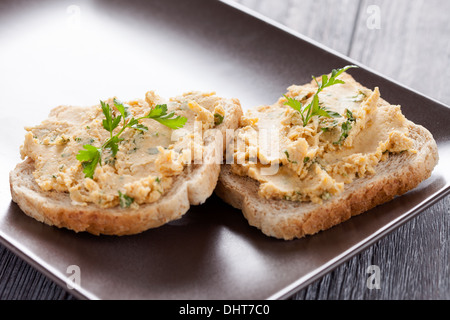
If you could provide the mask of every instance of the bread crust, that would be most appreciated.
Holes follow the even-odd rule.
[[[386,202],[415,188],[423,181],[429,178],[439,159],[437,145],[430,132],[423,127],[408,121],[410,137],[414,142],[414,147],[418,154],[408,153],[390,155],[387,160],[378,164],[375,170],[376,174],[356,179],[353,183],[346,185],[344,192],[339,196],[319,204],[295,202],[285,200],[261,198],[258,193],[259,182],[248,177],[242,177],[232,173],[230,164],[222,167],[215,193],[226,202],[236,208],[241,209],[249,224],[259,229],[266,235],[280,239],[289,240],[300,238],[326,230]]]
[[[215,162],[215,144],[213,139],[205,139],[205,152],[202,164],[194,164],[186,167],[181,175],[176,177],[173,185],[169,191],[155,203],[140,205],[138,209],[123,209],[118,207],[103,209],[91,203],[85,206],[73,205],[68,194],[54,191],[42,191],[35,181],[33,174],[34,168],[34,163],[30,158],[18,164],[14,170],[10,172],[10,187],[12,199],[22,210],[27,215],[43,223],[61,228],[65,228],[78,232],[88,232],[95,235],[130,235],[140,233],[149,229],[158,227],[168,222],[181,218],[189,209],[191,205],[198,205],[204,203],[208,197],[212,194],[217,182],[220,170],[220,163]],[[242,115],[242,110],[238,99],[231,99],[227,105],[224,122],[214,128],[221,131],[224,138],[226,129],[234,129],[238,127],[239,120]]]

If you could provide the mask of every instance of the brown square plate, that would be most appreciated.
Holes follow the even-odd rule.
[[[46,226],[24,215],[11,200],[7,173],[20,161],[18,148],[23,142],[24,126],[36,124],[46,118],[50,109],[60,104],[90,105],[113,95],[125,100],[143,97],[146,91],[154,90],[162,96],[169,97],[191,90],[216,91],[219,96],[240,98],[244,108],[275,102],[288,86],[308,82],[312,74],[318,75],[354,62],[270,21],[221,1],[200,0],[144,1],[78,1],[70,7],[59,0],[42,1],[2,1],[0,15],[0,85],[1,91],[0,162],[0,240],[5,245],[64,287],[70,265],[80,266],[81,284],[71,291],[78,298],[99,299],[272,299],[287,298],[389,233],[449,193],[450,172],[444,165],[450,162],[450,110],[445,106],[386,78],[364,67],[351,71],[355,78],[368,87],[379,86],[384,98],[394,104],[400,104],[407,117],[429,129],[437,140],[441,159],[431,178],[409,193],[325,232],[300,240],[286,242],[267,237],[247,223],[242,214],[213,196],[202,206],[193,207],[182,219],[135,236],[121,237],[94,236]]]

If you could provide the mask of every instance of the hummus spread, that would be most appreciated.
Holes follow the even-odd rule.
[[[319,203],[343,192],[345,184],[349,184],[356,178],[375,173],[375,168],[378,163],[387,159],[390,153],[414,152],[412,140],[408,136],[409,132],[406,118],[402,113],[400,107],[381,103],[379,89],[368,90],[357,83],[345,73],[338,77],[346,84],[338,84],[324,89],[319,95],[321,108],[340,114],[331,118],[314,116],[305,127],[299,112],[285,104],[288,100],[284,97],[272,106],[261,106],[249,111],[241,119],[240,128],[235,136],[234,161],[232,171],[236,174],[250,177],[260,182],[259,193],[262,197],[295,201],[309,201]],[[310,103],[318,88],[316,82],[301,86],[290,86],[286,97],[295,99],[306,105]],[[260,143],[263,131],[277,141],[276,146],[268,147],[269,143]],[[274,166],[278,169],[274,171],[266,169]]]
[[[204,143],[201,132],[215,126],[215,115],[223,118],[225,114],[221,99],[213,93],[204,93],[190,92],[165,102],[153,92],[148,92],[144,100],[128,101],[128,111],[135,118],[144,117],[156,104],[167,104],[168,111],[188,119],[182,129],[174,130],[152,119],[142,119],[142,124],[149,128],[147,132],[128,128],[122,133],[117,154],[113,156],[110,150],[105,150],[92,178],[86,178],[83,172],[82,164],[76,157],[79,151],[87,144],[99,147],[110,137],[110,132],[104,129],[102,122],[104,116],[100,105],[88,108],[60,106],[52,110],[49,117],[38,126],[27,128],[24,145],[20,148],[22,159],[29,157],[34,161],[35,167],[34,176],[37,183],[42,190],[68,193],[74,205],[86,205],[92,203],[102,208],[114,207],[118,205],[135,208],[142,204],[155,202],[171,188],[175,177],[181,174],[186,166],[194,163],[195,155],[202,154]],[[114,106],[113,98],[104,102]],[[193,138],[195,131],[200,134]],[[115,114],[120,113],[113,107]]]

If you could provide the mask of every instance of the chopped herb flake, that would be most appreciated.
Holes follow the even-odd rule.
[[[328,200],[332,198],[332,197],[331,193],[327,192],[324,192],[321,197],[323,200]]]
[[[290,156],[287,150],[284,151],[284,152],[287,158],[287,159],[290,163],[297,164],[299,163],[295,161],[291,161],[290,158]]]
[[[216,113],[215,115],[214,113],[214,121],[215,125],[219,125],[223,122],[224,118],[225,117],[220,114]]]
[[[343,122],[341,126],[341,135],[339,140],[333,143],[335,145],[342,145],[342,142],[349,136],[349,132],[351,131],[353,122],[356,122],[356,120],[353,116],[352,112],[351,111],[347,109],[346,112],[347,121]]]
[[[120,191],[118,191],[119,195],[120,205],[121,208],[129,208],[134,201],[134,199],[130,197],[125,194],[124,194]]]

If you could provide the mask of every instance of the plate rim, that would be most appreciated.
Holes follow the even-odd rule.
[[[319,279],[358,254],[370,247],[378,241],[385,237],[396,230],[401,226],[410,221],[419,215],[424,211],[438,202],[450,194],[450,183],[446,183],[441,189],[395,219],[391,221],[365,239],[360,241],[333,259],[329,261],[313,271],[293,282],[268,298],[270,300],[287,299],[300,290],[302,290],[313,282]]]

